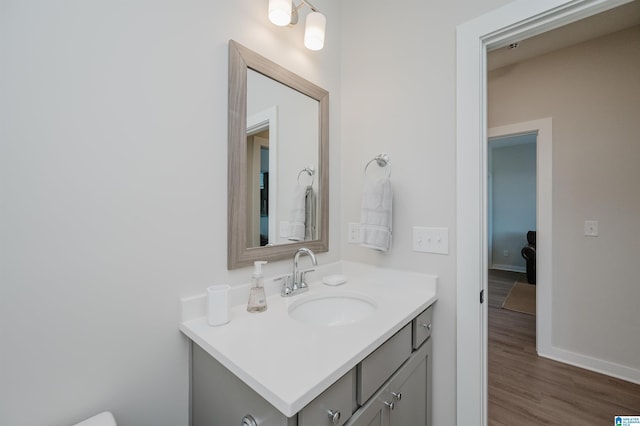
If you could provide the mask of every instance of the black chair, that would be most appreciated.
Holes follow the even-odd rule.
[[[528,245],[522,248],[521,253],[526,262],[526,271],[527,279],[528,283],[532,284],[536,284],[536,231],[527,231],[527,237]]]

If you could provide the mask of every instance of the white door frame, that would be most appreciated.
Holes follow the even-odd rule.
[[[273,244],[277,244],[278,240],[278,229],[277,225],[280,220],[277,209],[277,182],[278,176],[277,172],[278,156],[278,141],[279,135],[278,108],[277,104],[247,117],[247,136],[256,133],[269,129],[269,198],[268,243]]]
[[[487,303],[480,304],[480,293],[487,287],[487,139],[486,50],[505,46],[512,42],[527,38],[624,4],[632,0],[517,0],[459,26],[457,30],[457,124],[456,166],[457,222],[456,260],[457,264],[457,426],[487,425]]]

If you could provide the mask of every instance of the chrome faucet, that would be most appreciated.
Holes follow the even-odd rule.
[[[313,268],[299,271],[298,265],[299,259],[301,255],[308,255],[311,259],[312,265],[317,266],[317,260],[313,251],[307,248],[299,248],[296,252],[293,259],[293,269],[292,274],[279,278],[285,281],[280,295],[284,297],[292,296],[307,290],[308,286],[305,280],[308,272],[316,271]]]

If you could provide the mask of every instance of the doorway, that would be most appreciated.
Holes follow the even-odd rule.
[[[552,167],[553,163],[552,154],[553,150],[552,117],[496,127],[487,130],[488,140],[518,135],[535,135],[535,185],[536,189],[535,202],[535,209],[536,249],[537,253],[536,262],[536,350],[539,355],[548,355],[551,350],[551,332],[552,328],[551,297],[553,291],[552,272],[553,251],[551,238],[552,232]],[[489,243],[487,238],[486,246],[487,260],[487,266],[484,271],[488,270],[488,251]],[[488,307],[484,306],[485,322],[488,317]],[[486,211],[491,212],[489,204],[487,195]],[[484,343],[486,351],[486,334]],[[487,219],[488,227],[491,221]],[[488,284],[485,280],[485,289]],[[486,271],[484,275],[486,281]]]
[[[487,417],[487,305],[482,303],[483,293],[486,288],[487,250],[487,203],[486,160],[487,156],[486,93],[486,49],[509,45],[511,41],[539,34],[626,3],[624,0],[589,0],[577,2],[571,1],[551,0],[543,3],[512,3],[458,27],[457,34],[457,283],[457,424],[462,425],[485,425]],[[538,351],[546,347],[550,348],[550,322],[542,315],[537,315]],[[549,294],[540,294],[538,298],[540,308],[545,305],[550,306]],[[539,281],[542,282],[542,258],[539,258]],[[540,221],[551,219],[538,215],[538,229],[540,233]],[[544,270],[550,275],[551,269],[549,263]],[[551,243],[548,239],[545,243],[551,250]],[[540,238],[538,245],[544,243]]]
[[[537,132],[512,135],[500,135],[489,138],[488,175],[488,256],[489,270],[499,270],[520,273],[526,272],[526,263],[520,252],[527,243],[527,232],[536,230],[536,146]]]
[[[535,339],[536,289],[535,266],[535,246],[537,203],[537,171],[536,148],[537,132],[499,135],[489,138],[488,163],[488,267],[487,275],[488,331],[489,345],[488,358],[490,383],[492,378],[491,365],[496,362],[495,352],[492,348],[500,328],[509,327],[509,330],[503,329],[503,337],[501,341],[518,332],[514,325],[520,322],[518,316],[529,315],[526,321]],[[488,394],[491,401],[491,386]],[[529,259],[524,258],[525,253]]]

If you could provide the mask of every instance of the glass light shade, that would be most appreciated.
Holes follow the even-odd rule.
[[[324,15],[319,12],[312,12],[307,15],[306,22],[304,40],[304,45],[311,50],[319,50],[323,48],[325,35],[326,19]]]
[[[269,0],[268,8],[268,12],[269,20],[274,24],[278,26],[284,26],[289,25],[291,21],[292,9],[292,0]]]

